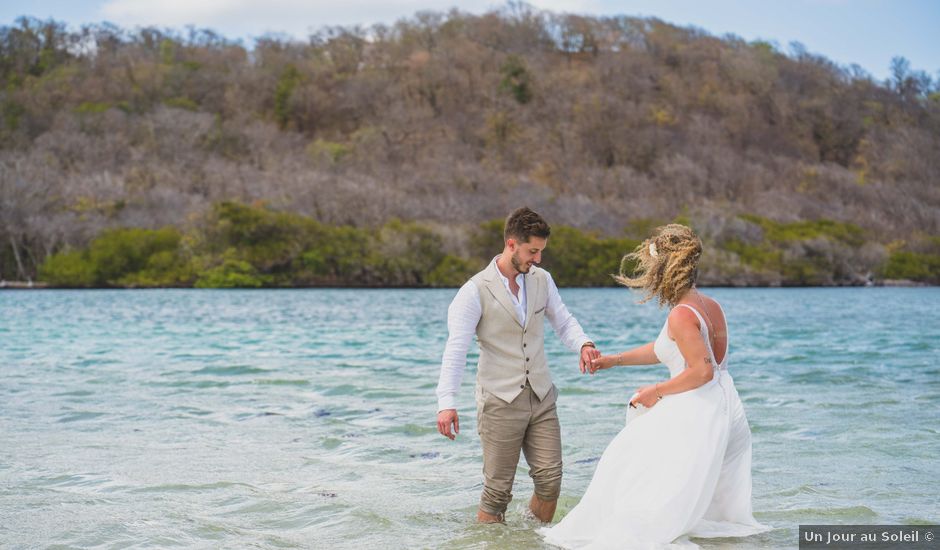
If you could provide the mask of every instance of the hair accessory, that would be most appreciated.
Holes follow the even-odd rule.
[[[658,257],[658,252],[656,246],[654,242],[649,243],[649,252],[650,256],[654,257]]]

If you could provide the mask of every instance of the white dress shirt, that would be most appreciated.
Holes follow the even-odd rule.
[[[466,363],[466,356],[482,315],[479,290],[472,280],[462,286],[448,308],[448,326],[449,336],[444,350],[438,387],[436,392],[438,399],[438,411],[456,408],[456,398],[462,379]],[[591,341],[585,334],[579,323],[562,302],[558,289],[550,274],[546,271],[548,299],[546,309],[546,315],[554,331],[569,349],[579,352],[584,343]],[[505,288],[514,306],[520,322],[524,325],[526,317],[526,300],[525,277],[521,273],[516,276],[516,281],[519,287],[519,297],[511,292],[508,278],[496,267]],[[500,256],[496,256],[491,263],[489,270]]]

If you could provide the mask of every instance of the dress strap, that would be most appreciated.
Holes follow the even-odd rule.
[[[676,307],[684,307],[690,309],[696,316],[700,322],[703,331],[707,333],[708,329],[707,330],[707,325],[704,318],[696,308],[690,305],[686,304],[677,304]]]

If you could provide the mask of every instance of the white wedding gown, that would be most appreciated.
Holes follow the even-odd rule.
[[[539,530],[547,542],[567,548],[586,549],[636,549],[682,547],[696,547],[687,537],[733,537],[749,535],[770,530],[753,519],[751,502],[751,434],[741,401],[726,366],[727,350],[722,364],[717,363],[708,336],[706,324],[696,309],[686,305],[699,317],[704,341],[715,367],[713,380],[691,391],[666,396],[644,414],[628,415],[627,423],[605,450],[583,498],[556,526]],[[654,353],[669,369],[671,377],[677,377],[687,366],[675,342],[669,338],[665,324],[654,344]]]

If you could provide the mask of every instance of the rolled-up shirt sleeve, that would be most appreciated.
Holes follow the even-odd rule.
[[[574,351],[580,351],[583,344],[592,341],[586,335],[578,321],[568,310],[561,298],[557,287],[551,275],[546,271],[548,287],[547,317],[553,329],[565,346]]]
[[[466,365],[469,348],[482,315],[478,288],[473,281],[469,281],[461,287],[448,308],[448,337],[443,354],[439,381],[436,392],[438,400],[438,412],[447,409],[456,409],[457,395]]]

